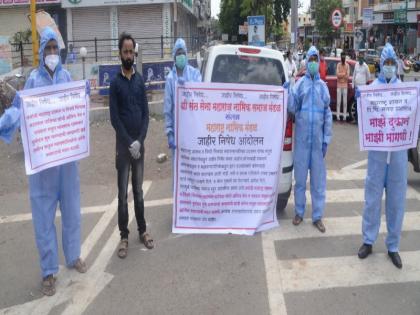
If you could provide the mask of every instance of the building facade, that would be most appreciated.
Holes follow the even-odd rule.
[[[145,59],[151,59],[169,55],[176,37],[184,37],[188,46],[198,46],[209,29],[211,16],[210,5],[210,0],[73,0],[38,0],[37,9],[44,9],[53,17],[62,35],[64,42],[72,45],[76,54],[81,46],[85,46],[88,51],[88,57],[97,60],[101,60],[118,56],[118,37],[121,32],[129,33],[138,40]],[[16,32],[28,30],[30,26],[28,17],[29,11],[29,0],[0,0],[0,17],[2,28],[0,28],[0,36],[13,36]]]

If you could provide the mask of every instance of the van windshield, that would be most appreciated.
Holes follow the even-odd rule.
[[[285,81],[284,71],[280,60],[265,57],[233,55],[220,55],[216,57],[213,69],[211,80],[210,82],[227,83],[257,84],[282,86]]]

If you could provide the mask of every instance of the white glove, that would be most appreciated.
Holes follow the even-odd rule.
[[[141,145],[139,141],[137,140],[130,145],[129,149],[130,153],[134,159],[139,159],[140,157],[140,153]]]

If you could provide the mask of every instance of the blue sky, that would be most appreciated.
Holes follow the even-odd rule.
[[[220,0],[211,0],[211,10],[212,16],[216,17],[219,14],[220,10]],[[307,8],[310,2],[310,0],[300,0],[303,2],[305,10]],[[295,1],[297,0],[293,0],[291,1]]]

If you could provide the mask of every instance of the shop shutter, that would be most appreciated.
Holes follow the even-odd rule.
[[[118,6],[119,33],[126,32],[132,35],[141,46],[144,60],[148,60],[160,58],[161,50],[162,21],[162,4],[158,4],[154,5]]]
[[[95,44],[94,39],[97,38],[97,48],[98,60],[111,60],[111,43],[110,39],[111,35],[110,18],[110,7],[89,7],[85,8],[72,9],[72,15],[73,19],[72,23],[73,27],[74,52],[79,52],[80,47],[85,46],[88,51],[88,58],[95,58]],[[80,40],[89,40],[87,43]]]

